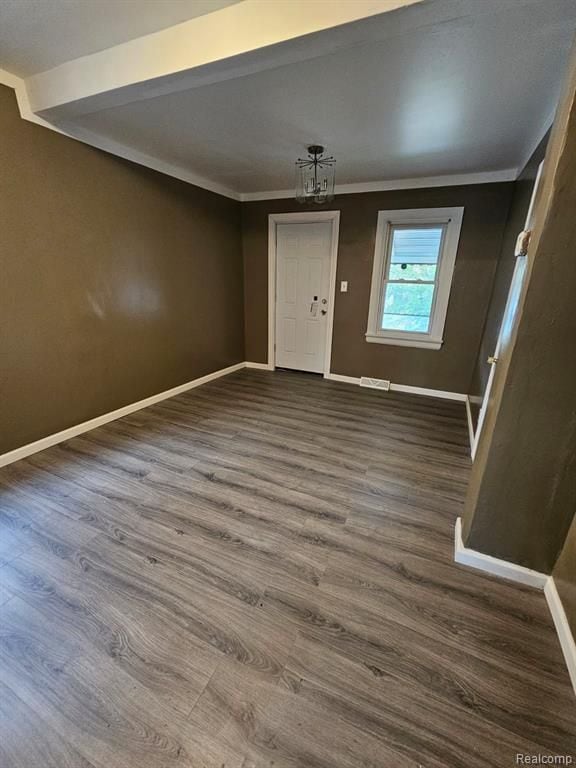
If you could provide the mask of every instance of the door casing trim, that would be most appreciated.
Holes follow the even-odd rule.
[[[340,210],[332,211],[302,211],[287,213],[274,213],[268,215],[268,360],[267,367],[272,371],[275,367],[276,356],[275,352],[276,330],[276,284],[277,262],[276,229],[278,224],[297,223],[331,223],[331,238],[329,284],[329,300],[326,331],[326,337],[323,372],[325,379],[330,373],[335,302]]]
[[[492,363],[488,378],[482,397],[480,410],[472,444],[471,456],[474,461],[483,431],[484,424],[490,401],[490,396],[495,378],[498,374],[496,363]],[[538,198],[542,191],[544,159],[539,164],[524,225],[524,230],[533,230],[534,216]],[[506,315],[511,288],[515,279],[521,258],[528,259],[527,255],[516,257],[513,274],[511,278],[506,302],[500,322],[497,340],[493,356],[496,360],[501,356],[502,336],[502,328]],[[519,302],[521,301],[526,285],[521,286]]]

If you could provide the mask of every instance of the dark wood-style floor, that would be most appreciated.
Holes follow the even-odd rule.
[[[568,754],[576,748],[576,701],[542,593],[494,579],[453,564],[453,526],[461,509],[470,466],[463,404],[366,390],[300,374],[243,371],[95,430],[0,471],[0,768],[418,768],[468,768],[515,765],[517,753]]]

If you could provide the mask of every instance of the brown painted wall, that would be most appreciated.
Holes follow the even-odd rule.
[[[235,202],[124,161],[20,119],[12,89],[0,86],[0,453],[244,359],[242,268],[239,204]]]
[[[506,224],[489,306],[479,351],[469,391],[472,396],[481,397],[486,387],[490,367],[486,362],[488,357],[494,353],[515,263],[514,251],[517,237],[524,227],[539,164],[543,160],[548,139],[547,134],[534,152],[514,185],[512,199]]]
[[[555,583],[572,631],[573,636],[576,638],[576,517],[575,515],[561,554],[554,568],[553,573]]]
[[[520,302],[520,313],[516,331],[502,352],[495,372],[493,394],[486,412],[486,420],[473,467],[464,514],[464,541],[470,548],[550,574],[562,548],[575,511],[576,487],[576,315],[574,311],[576,291],[576,79],[576,52],[575,48],[571,78],[551,135],[531,244],[529,248],[525,286]]]
[[[344,195],[338,196],[328,208],[341,211],[337,280],[349,280],[349,293],[336,293],[331,372],[345,375],[387,378],[396,383],[461,392],[467,392],[475,364],[493,281],[512,189],[512,183],[466,186]],[[439,206],[465,206],[465,212],[446,324],[443,348],[436,351],[368,343],[365,339],[378,210]],[[268,213],[302,210],[292,199],[246,203],[242,207],[245,296],[246,353],[248,361],[267,362],[267,293]]]

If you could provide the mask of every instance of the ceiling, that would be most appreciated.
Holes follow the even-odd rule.
[[[337,182],[341,185],[517,171],[550,124],[558,98],[576,25],[576,1],[567,0],[409,0],[416,4],[318,33],[297,35],[280,45],[263,45],[245,59],[238,55],[225,59],[236,67],[224,74],[223,62],[196,67],[203,79],[187,79],[178,71],[170,88],[157,86],[168,81],[167,77],[150,78],[150,87],[109,89],[120,97],[103,102],[96,89],[73,102],[82,107],[66,114],[58,104],[49,117],[64,115],[58,124],[71,134],[125,155],[178,176],[220,187],[234,196],[248,196],[291,189],[295,161],[309,143],[323,143],[337,159]],[[224,0],[124,0],[82,0],[2,0],[0,7],[0,65],[24,73],[63,62],[72,57],[126,40],[226,5]],[[245,0],[235,7],[232,27],[241,37],[241,13],[262,0]],[[86,24],[94,25],[95,33],[69,41],[62,31]],[[45,34],[38,38],[38,20],[25,10],[34,4],[43,9]],[[55,37],[66,38],[62,46],[53,45]],[[94,69],[102,68],[99,57],[94,57]],[[211,18],[226,19],[222,9]],[[242,69],[235,66],[244,59],[250,63]],[[326,0],[307,0],[311,7]],[[273,0],[296,4],[302,0]],[[6,32],[5,17],[13,31]]]
[[[556,104],[573,30],[566,23],[566,0],[548,0],[520,10],[510,9],[469,22],[458,20],[386,40],[357,45],[334,54],[187,91],[183,91],[90,114],[77,120],[79,125],[118,141],[129,140],[132,146],[172,164],[193,170],[233,189],[248,192],[283,189],[292,185],[294,160],[311,143],[325,144],[337,160],[337,181],[347,183],[500,170],[517,167],[534,142],[536,134]],[[570,21],[576,24],[576,7]]]
[[[231,5],[241,0],[0,0],[0,67],[20,77],[24,77],[53,68],[67,61],[91,54]]]

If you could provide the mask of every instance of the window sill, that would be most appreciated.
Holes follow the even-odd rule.
[[[366,333],[365,336],[367,342],[390,345],[423,348],[433,350],[438,350],[442,347],[443,340],[404,338],[397,338]]]

